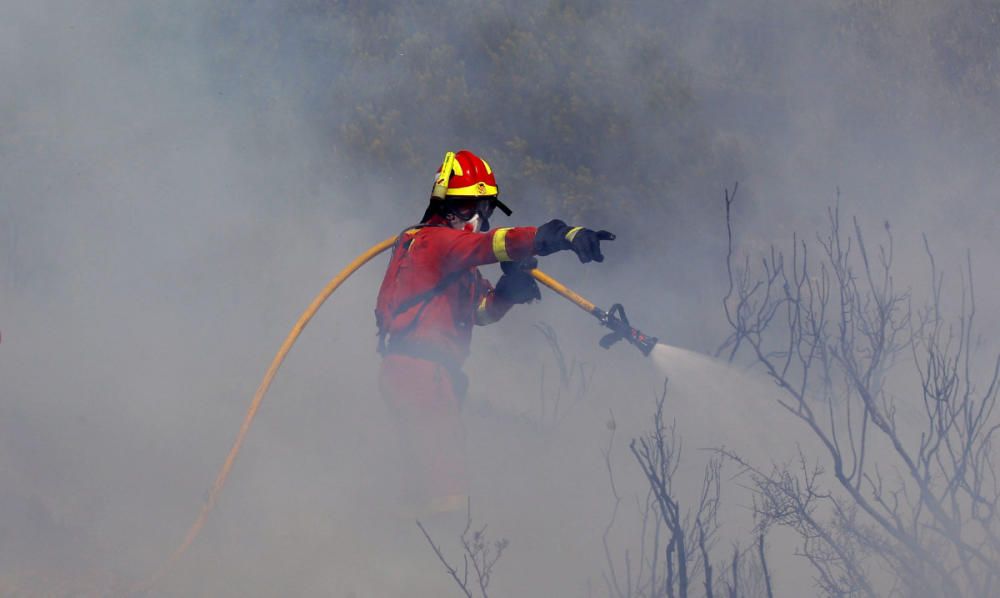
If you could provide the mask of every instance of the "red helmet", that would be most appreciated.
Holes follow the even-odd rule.
[[[508,207],[497,199],[499,191],[492,169],[486,161],[467,150],[461,150],[456,153],[448,152],[436,174],[434,187],[432,193],[432,200],[483,199],[491,199],[499,209],[509,216],[512,212]]]

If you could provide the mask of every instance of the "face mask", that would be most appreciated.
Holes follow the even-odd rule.
[[[458,230],[462,230],[466,232],[480,232],[482,221],[480,215],[477,213],[468,220],[464,221],[456,217],[449,218],[449,223],[451,227]]]
[[[489,219],[495,208],[495,202],[489,199],[482,199],[477,202],[465,206],[448,216],[449,225],[453,228],[459,230],[463,230],[467,232],[481,232],[488,231],[490,227]]]

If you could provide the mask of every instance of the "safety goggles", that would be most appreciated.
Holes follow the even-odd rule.
[[[496,200],[492,198],[484,198],[482,199],[472,199],[462,202],[453,208],[453,212],[463,221],[467,221],[478,214],[485,220],[491,217],[496,208]]]

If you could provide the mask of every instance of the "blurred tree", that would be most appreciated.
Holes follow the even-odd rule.
[[[465,3],[447,0],[440,2],[308,2],[286,7],[261,5],[237,10],[232,3],[222,3],[215,11],[215,29],[230,33],[218,45],[219,68],[239,78],[259,70],[285,72],[292,78],[303,63],[322,65],[324,77],[300,92],[307,109],[316,110],[333,147],[353,165],[363,165],[365,172],[391,173],[391,181],[407,193],[425,193],[411,185],[426,182],[440,154],[447,148],[471,147],[488,157],[500,172],[504,194],[529,198],[538,211],[576,220],[636,209],[672,210],[679,202],[669,200],[687,180],[719,176],[712,134],[697,114],[697,104],[683,65],[663,27],[646,23],[631,9],[642,10],[642,2],[622,4],[605,1],[537,3],[511,0],[487,3],[473,10]],[[681,221],[680,213],[664,222]],[[266,97],[268,89],[255,89]]]

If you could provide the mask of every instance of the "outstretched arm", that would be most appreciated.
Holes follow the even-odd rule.
[[[473,233],[450,229],[439,229],[429,242],[441,244],[441,254],[445,257],[442,264],[444,271],[454,271],[499,262],[515,261],[529,257],[534,254],[536,227],[514,227],[497,229],[483,233]]]
[[[444,265],[446,272],[499,262],[519,261],[535,255],[546,255],[563,250],[573,250],[582,263],[604,261],[599,242],[614,240],[616,235],[604,230],[596,231],[579,226],[573,227],[560,220],[553,220],[539,227],[522,227],[502,228],[484,233],[473,233],[450,229],[439,229],[432,242],[441,243],[442,253],[447,256]]]

